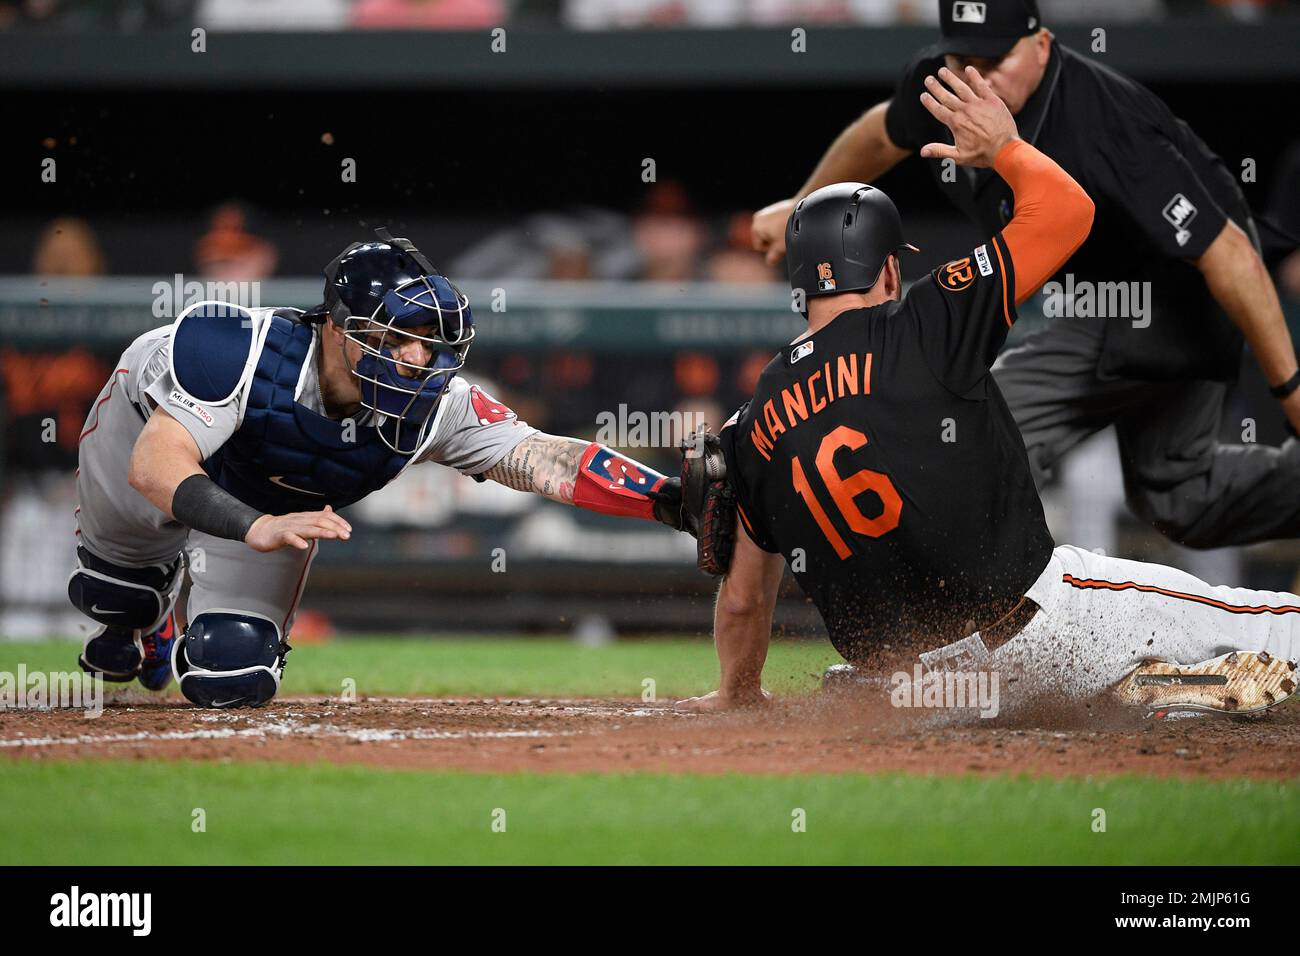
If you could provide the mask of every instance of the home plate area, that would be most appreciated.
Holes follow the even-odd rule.
[[[760,709],[721,714],[687,714],[667,702],[644,702],[638,699],[516,699],[362,698],[352,702],[316,697],[282,698],[261,709],[224,711],[198,710],[174,700],[125,696],[90,718],[80,710],[0,711],[0,760],[165,759],[355,763],[386,767],[494,771],[609,772],[643,770],[698,773],[915,772],[929,774],[1138,775],[1289,779],[1300,764],[1300,707],[1290,704],[1258,718],[1206,718],[1167,722],[1138,721],[1131,715],[1079,715],[1067,720],[973,721],[949,725],[905,714],[874,701],[815,697],[780,701]]]

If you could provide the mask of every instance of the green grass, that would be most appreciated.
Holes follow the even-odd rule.
[[[1221,784],[1127,778],[1101,781],[854,775],[780,777],[628,775],[505,775],[373,770],[351,767],[197,763],[21,762],[6,765],[0,781],[0,864],[41,862],[51,864],[588,864],[944,864],[1275,864],[1300,862],[1300,789],[1291,784],[1235,782]],[[1107,832],[1092,832],[1093,808],[1106,810]],[[505,810],[506,833],[493,833],[490,825],[496,808]],[[794,808],[806,811],[806,833],[792,832]],[[206,813],[206,833],[191,832],[195,807]]]
[[[0,864],[422,864],[552,863],[735,864],[1221,864],[1300,863],[1300,782],[981,777],[846,774],[840,775],[485,774],[387,770],[350,766],[199,762],[14,760],[0,759]],[[529,695],[640,695],[643,678],[655,678],[660,699],[713,688],[717,671],[711,645],[704,640],[622,641],[599,649],[553,639],[340,640],[295,650],[287,673],[286,692],[336,694],[349,676],[362,694]],[[779,693],[806,692],[824,664],[838,659],[825,643],[779,643],[773,646],[767,684]],[[65,670],[74,665],[77,647],[69,642],[0,643],[0,670]],[[491,832],[493,809],[506,810],[507,832]],[[794,808],[806,810],[807,832],[791,832]],[[190,831],[195,807],[206,813],[206,833]],[[1107,833],[1092,832],[1096,808],[1106,811]]]
[[[599,647],[585,647],[563,638],[474,638],[404,639],[400,638],[340,639],[320,644],[302,644],[289,655],[282,692],[289,694],[339,694],[345,678],[355,679],[357,692],[362,695],[509,696],[642,696],[642,680],[654,678],[659,698],[693,695],[716,688],[718,669],[712,643],[704,639],[661,639],[625,640]],[[811,690],[825,665],[842,659],[826,642],[773,642],[764,682],[774,693],[785,694]],[[75,669],[80,645],[70,641],[0,642],[0,670],[14,672],[21,661],[29,670],[60,671]]]

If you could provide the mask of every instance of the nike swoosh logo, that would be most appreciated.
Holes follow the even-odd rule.
[[[291,491],[323,497],[324,493],[301,488],[290,484],[283,480],[283,476],[270,476],[268,479],[271,483]]]
[[[124,611],[118,610],[112,610],[99,608],[97,604],[92,604],[91,613],[108,614],[119,614],[124,613]]]

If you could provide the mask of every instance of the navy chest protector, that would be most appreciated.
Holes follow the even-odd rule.
[[[391,482],[411,458],[394,452],[381,440],[375,428],[345,421],[336,421],[316,413],[295,401],[295,392],[305,360],[315,360],[312,351],[313,327],[283,314],[274,314],[249,382],[247,402],[241,426],[230,440],[202,464],[206,472],[218,485],[253,508],[272,514],[321,510],[327,503],[339,510]]]

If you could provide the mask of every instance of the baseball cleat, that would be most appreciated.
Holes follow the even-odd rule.
[[[1147,661],[1138,667],[1116,686],[1115,695],[1124,704],[1143,708],[1148,718],[1169,719],[1208,713],[1243,714],[1258,713],[1280,704],[1295,692],[1297,684],[1297,662],[1279,659],[1266,652],[1237,651],[1197,664],[1186,665],[1160,661]]]
[[[106,625],[87,639],[79,659],[80,668],[87,673],[100,673],[106,682],[122,683],[130,681],[139,674],[144,653],[133,629]]]
[[[169,614],[161,626],[154,632],[143,637],[141,641],[143,656],[138,675],[140,683],[149,691],[161,691],[170,683],[172,675],[171,661],[172,649],[177,637],[175,618],[174,614]]]

